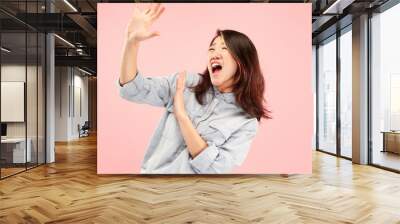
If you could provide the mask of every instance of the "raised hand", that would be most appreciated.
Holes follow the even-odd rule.
[[[174,113],[177,119],[179,119],[182,117],[186,116],[186,112],[184,102],[184,92],[186,75],[186,71],[179,73],[176,82],[176,92],[174,98]]]
[[[165,8],[160,5],[162,4],[158,3],[156,4],[152,4],[149,8],[142,10],[136,7],[134,8],[132,17],[127,27],[127,36],[128,42],[139,42],[150,38],[159,35],[159,33],[155,31],[150,31],[151,26],[159,17],[163,12]]]

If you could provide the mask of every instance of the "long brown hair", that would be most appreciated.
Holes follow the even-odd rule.
[[[236,102],[242,109],[252,117],[256,117],[259,122],[262,118],[271,119],[270,111],[265,108],[263,95],[265,87],[263,75],[260,66],[257,51],[254,45],[251,41],[245,34],[232,30],[217,30],[215,37],[211,41],[210,46],[218,35],[222,37],[229,51],[238,65],[238,68],[234,77],[233,92],[235,96]],[[197,101],[201,104],[203,104],[203,98],[209,88],[213,89],[208,68],[201,74],[202,78],[198,84],[192,88],[195,94]]]

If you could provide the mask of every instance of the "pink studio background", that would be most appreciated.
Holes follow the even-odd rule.
[[[312,89],[311,52],[311,4],[220,3],[203,4],[172,3],[163,5],[166,10],[152,28],[162,35],[142,42],[139,51],[138,69],[146,76],[168,75],[183,70],[201,73],[206,67],[208,45],[217,28],[238,30],[250,37],[257,49],[266,82],[266,95],[267,103],[272,112],[273,119],[262,122],[247,158],[243,165],[236,169],[234,173],[262,174],[271,173],[311,173],[312,167],[313,101]],[[98,155],[97,174],[128,174],[139,173],[143,157],[151,137],[165,109],[126,101],[119,97],[116,84],[119,74],[124,34],[124,30],[131,16],[134,4],[115,4],[103,3],[98,5]],[[141,9],[147,4],[138,4]]]

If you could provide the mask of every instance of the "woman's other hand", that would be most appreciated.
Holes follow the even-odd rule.
[[[127,27],[127,38],[128,42],[133,43],[137,43],[155,36],[157,36],[160,34],[156,31],[150,31],[150,27],[159,17],[163,12],[165,8],[160,5],[162,4],[158,3],[156,4],[152,4],[148,9],[141,10],[135,6],[132,17]]]
[[[174,114],[180,129],[182,135],[186,145],[191,158],[194,158],[206,148],[208,144],[199,134],[186,112],[184,102],[184,93],[185,87],[186,71],[179,73],[176,82],[176,92],[174,98]]]
[[[178,118],[178,120],[186,116],[187,116],[184,103],[184,91],[185,87],[186,71],[182,72],[181,71],[178,75],[178,77],[176,80],[176,92],[174,98],[174,113],[177,120]]]

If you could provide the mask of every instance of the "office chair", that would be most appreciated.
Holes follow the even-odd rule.
[[[82,137],[86,137],[90,134],[88,132],[90,128],[89,121],[85,121],[84,125],[81,127],[79,127],[81,125],[78,125],[79,132],[79,138]]]

